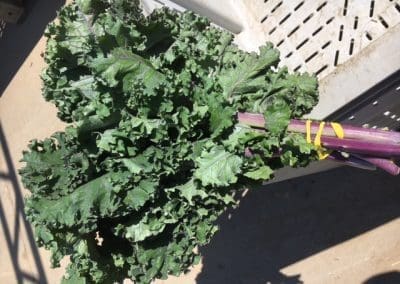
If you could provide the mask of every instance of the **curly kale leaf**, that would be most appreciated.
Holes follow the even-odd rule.
[[[22,181],[25,185],[35,195],[44,196],[50,199],[58,198],[71,192],[75,188],[89,180],[94,173],[94,160],[89,157],[89,152],[78,145],[76,137],[72,137],[63,133],[56,133],[50,138],[41,141],[33,140],[29,146],[30,151],[24,151],[22,161],[26,163],[26,166],[20,170]]]

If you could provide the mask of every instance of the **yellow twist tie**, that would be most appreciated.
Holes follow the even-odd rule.
[[[319,128],[317,132],[314,140],[314,144],[317,148],[317,150],[318,156],[320,160],[326,159],[330,154],[330,151],[328,151],[321,146],[321,138],[325,124],[325,122],[321,122],[319,126]]]
[[[344,137],[344,131],[342,127],[339,123],[332,122],[330,123],[335,133],[338,138],[343,139]]]
[[[331,151],[329,151],[323,148],[321,142],[321,138],[323,133],[324,125],[325,127],[325,122],[321,122],[319,126],[319,128],[314,139],[314,140],[313,144],[316,146],[319,159],[321,160],[325,159],[330,155]],[[330,123],[335,133],[338,138],[343,139],[344,137],[344,132],[343,127],[338,123],[333,123]],[[306,123],[306,139],[307,143],[312,143],[311,134],[311,120],[307,120]]]
[[[306,139],[307,143],[311,143],[311,120],[307,120],[306,123]]]
[[[317,132],[314,140],[314,144],[316,147],[320,147],[321,145],[321,138],[323,131],[324,125],[325,127],[325,122],[320,122],[319,128]]]

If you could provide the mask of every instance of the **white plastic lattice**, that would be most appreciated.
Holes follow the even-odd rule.
[[[398,1],[386,0],[342,0],[338,1],[314,0],[286,0],[254,0],[244,2],[256,21],[260,23],[265,39],[276,44],[282,53],[282,63],[295,71],[306,71],[315,73],[321,78],[332,72],[336,66],[343,63],[360,52],[364,48],[384,34],[387,30],[400,22],[400,5]]]
[[[400,0],[240,0],[168,0],[169,1],[208,17],[212,21],[236,34],[236,42],[242,49],[254,51],[268,40],[277,46],[281,53],[281,64],[288,66],[290,70],[313,73],[317,74],[320,81],[320,101],[311,114],[311,118],[322,119],[349,103],[361,94],[400,68]],[[156,0],[169,6],[166,0]]]

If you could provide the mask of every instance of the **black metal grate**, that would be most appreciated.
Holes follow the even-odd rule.
[[[6,23],[5,21],[0,19],[0,38],[2,38],[3,34],[5,29]]]
[[[328,120],[335,121],[340,121],[344,123],[372,128],[386,128],[392,130],[400,130],[400,68],[398,71],[386,78],[353,101],[349,103],[344,107],[340,109],[328,117]]]

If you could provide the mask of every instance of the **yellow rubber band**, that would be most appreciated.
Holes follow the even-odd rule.
[[[316,147],[320,147],[321,145],[321,138],[325,124],[325,122],[321,122],[319,126],[319,128],[317,132],[314,140],[314,144]]]
[[[314,140],[314,144],[317,148],[317,150],[318,156],[320,160],[326,159],[330,154],[330,151],[328,151],[321,146],[321,138],[323,133],[324,125],[325,127],[325,122],[321,122],[319,126],[319,128],[317,132]]]
[[[317,153],[320,160],[326,159],[330,154],[331,151],[325,150],[322,146],[321,139],[325,125],[325,122],[320,122],[319,128],[315,136],[313,144],[314,144],[317,149]],[[330,124],[334,130],[335,134],[338,138],[343,139],[345,135],[344,136],[344,131],[342,126],[338,123],[331,122]],[[306,123],[306,139],[307,143],[312,143],[311,134],[311,120],[307,120]]]
[[[311,120],[307,120],[306,123],[306,139],[307,143],[311,143]]]
[[[323,148],[321,148],[317,151],[319,160],[323,160],[327,158],[330,154],[331,151],[327,151]]]
[[[331,122],[330,124],[332,127],[335,133],[338,138],[343,139],[344,137],[344,132],[343,128],[339,123]]]

